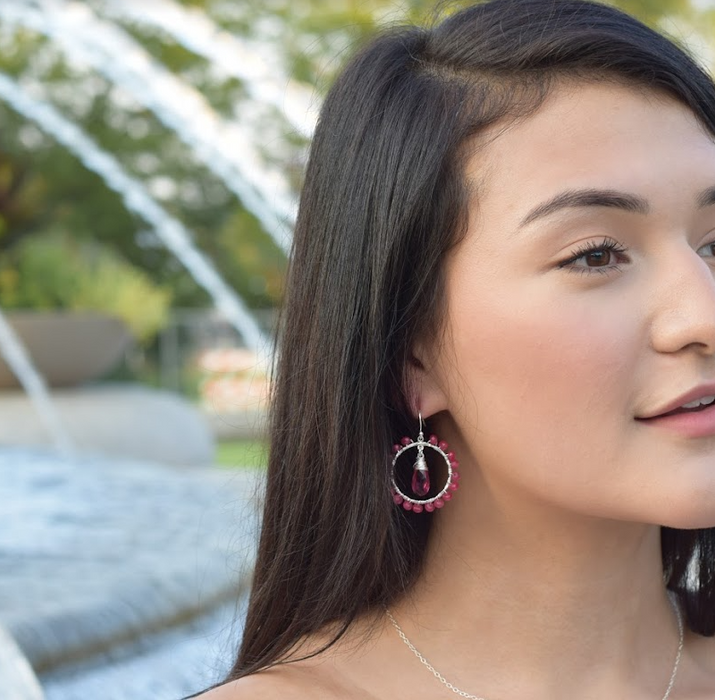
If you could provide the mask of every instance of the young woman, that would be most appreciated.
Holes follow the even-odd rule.
[[[715,85],[705,72],[676,45],[615,8],[578,0],[492,0],[452,15],[433,29],[408,28],[383,34],[352,61],[327,97],[313,144],[299,215],[284,314],[272,414],[270,462],[262,537],[243,643],[231,675],[206,700],[291,699],[485,698],[489,700],[711,700],[715,695],[715,145]]]

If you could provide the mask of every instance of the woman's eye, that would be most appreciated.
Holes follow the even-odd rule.
[[[611,264],[613,256],[613,251],[608,249],[599,249],[601,250],[596,250],[586,253],[576,260],[583,260],[586,266],[591,267],[603,267]]]
[[[591,242],[575,251],[569,259],[560,263],[559,267],[583,273],[593,272],[607,272],[618,268],[622,255],[627,249],[614,240],[606,239],[599,243]]]
[[[711,257],[715,255],[713,248],[715,246],[715,242],[711,242],[707,244],[700,247],[696,252],[704,257]]]

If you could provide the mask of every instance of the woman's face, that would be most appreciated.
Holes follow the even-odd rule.
[[[499,132],[470,159],[466,174],[474,190],[468,233],[447,261],[447,314],[445,336],[430,371],[435,390],[423,405],[450,411],[453,434],[461,447],[465,492],[470,482],[495,503],[539,503],[591,516],[685,527],[715,526],[715,411],[668,420],[640,420],[663,411],[694,388],[710,383],[703,393],[715,396],[715,143],[686,108],[667,97],[615,85],[595,84],[556,90],[534,115]]]

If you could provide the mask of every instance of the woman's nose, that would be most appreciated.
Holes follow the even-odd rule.
[[[715,263],[710,264],[689,247],[686,251],[679,251],[676,264],[671,256],[666,272],[663,265],[657,276],[651,300],[655,304],[651,330],[653,348],[662,353],[675,353],[688,349],[707,355],[715,355]]]

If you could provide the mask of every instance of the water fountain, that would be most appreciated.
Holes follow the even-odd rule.
[[[145,630],[163,628],[235,595],[236,578],[226,571],[226,557],[236,546],[230,508],[250,490],[243,479],[210,476],[190,470],[179,478],[151,465],[128,463],[114,464],[77,457],[62,461],[42,453],[0,455],[0,488],[5,502],[16,504],[5,516],[21,518],[26,536],[0,541],[0,560],[6,557],[16,579],[6,580],[5,600],[12,601],[12,585],[22,581],[25,604],[4,610],[3,619],[36,668],[47,670],[98,649],[107,650],[135,638]],[[163,68],[117,26],[100,19],[88,6],[77,2],[17,0],[0,4],[0,21],[45,34],[75,60],[88,64],[152,111],[227,185],[285,251],[294,208],[285,183],[265,166],[240,124],[220,118],[198,93]],[[120,195],[126,208],[142,218],[210,296],[250,347],[265,355],[270,351],[268,342],[243,302],[218,274],[213,264],[193,243],[191,233],[150,195],[143,183],[125,171],[116,158],[101,148],[50,103],[41,86],[0,74],[0,99],[62,144]],[[72,579],[71,585],[80,590],[94,581],[90,573],[99,552],[116,553],[117,572],[127,572],[123,540],[115,538],[125,525],[128,511],[134,524],[124,536],[141,543],[135,523],[150,524],[170,538],[154,545],[154,555],[160,552],[168,569],[157,577],[155,561],[135,561],[129,569],[141,574],[108,591],[106,573],[75,598],[46,593],[45,581],[62,579],[60,561],[87,552],[95,558],[81,561],[88,572]],[[50,393],[6,320],[0,313],[0,351],[18,376],[59,449],[70,456],[72,447],[51,402]],[[197,517],[212,523],[205,542],[228,535],[234,540],[213,546],[194,544],[202,553],[199,571],[208,580],[197,603],[196,575],[198,559],[187,566],[183,556],[167,555],[191,521],[174,503],[193,502],[204,500]],[[218,44],[206,40],[215,29],[209,24],[198,24],[195,33],[164,21],[162,26],[187,47],[198,49],[219,64]],[[279,92],[266,88],[259,73],[244,72],[239,76],[249,84],[252,97],[280,105]],[[133,13],[136,21],[161,23],[156,15],[142,11],[137,3],[103,3],[108,16]],[[173,494],[179,499],[171,504],[177,526],[167,535],[165,517],[158,527],[153,503]],[[17,565],[19,552],[27,558],[30,577]],[[52,700],[64,697],[61,683],[52,685]],[[244,539],[244,556],[250,561],[252,538]],[[161,7],[181,13],[180,7],[165,1]],[[28,690],[27,699],[37,697],[37,687]],[[70,539],[57,540],[64,527]],[[9,645],[0,643],[0,660]],[[241,563],[239,581],[248,574]],[[93,534],[82,544],[84,530]],[[18,473],[16,462],[27,462]],[[245,534],[249,516],[240,530]]]
[[[261,222],[266,230],[285,251],[289,248],[288,231],[294,210],[285,181],[279,172],[268,167],[252,145],[252,140],[237,123],[222,120],[199,93],[154,61],[141,46],[116,27],[98,19],[86,4],[59,0],[46,0],[38,6],[18,0],[14,3],[0,3],[0,20],[32,29],[49,37],[69,55],[101,72],[110,82],[125,89],[138,101],[156,114],[159,119],[185,142],[208,168],[215,172]]]

